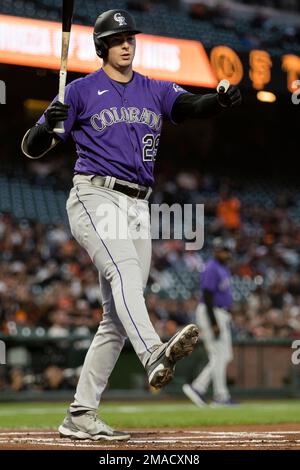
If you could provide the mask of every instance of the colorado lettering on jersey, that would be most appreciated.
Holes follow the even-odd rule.
[[[146,108],[140,109],[136,107],[127,107],[129,108],[122,107],[119,109],[116,107],[112,107],[108,109],[103,109],[99,114],[95,114],[91,117],[90,121],[93,128],[97,131],[102,132],[107,126],[111,126],[122,122],[140,124],[144,124],[156,131],[160,130],[162,126],[162,115],[154,112]]]
[[[77,158],[74,170],[80,173],[106,175],[147,186],[152,186],[154,182],[154,165],[159,143],[159,138],[164,118],[172,122],[172,111],[173,105],[178,96],[188,92],[175,83],[151,79],[134,71],[131,81],[125,84],[121,84],[114,80],[101,68],[90,74],[75,80],[67,85],[65,95],[65,101],[70,107],[68,111],[68,118],[64,123],[65,133],[57,134],[57,138],[65,142],[70,134],[76,145]],[[37,122],[42,125],[45,121],[44,113]],[[57,95],[53,101],[58,100]]]

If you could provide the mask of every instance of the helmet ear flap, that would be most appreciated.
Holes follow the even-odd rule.
[[[107,57],[108,53],[108,49],[109,49],[107,44],[103,39],[99,38],[98,39],[96,35],[94,38],[96,48],[96,52],[99,57],[103,59]]]

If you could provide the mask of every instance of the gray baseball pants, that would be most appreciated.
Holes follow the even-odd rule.
[[[202,332],[202,337],[208,356],[209,360],[207,364],[198,376],[192,383],[192,387],[196,389],[200,394],[205,394],[210,383],[212,380],[214,398],[218,400],[226,400],[230,398],[229,391],[227,385],[227,367],[233,356],[232,347],[232,341],[230,327],[231,318],[229,313],[222,308],[214,308],[215,315],[220,329],[220,335],[219,339],[215,340],[206,309],[205,304],[199,304],[196,313],[196,321]]]
[[[86,409],[94,410],[98,408],[102,394],[122,349],[127,336],[143,365],[148,361],[152,347],[161,344],[161,340],[155,331],[148,314],[143,293],[148,278],[151,259],[151,243],[148,201],[129,197],[121,192],[95,185],[90,175],[76,175],[66,206],[71,230],[74,237],[87,252],[99,273],[103,310],[103,318],[86,356],[78,384],[74,400],[70,407],[71,411]]]

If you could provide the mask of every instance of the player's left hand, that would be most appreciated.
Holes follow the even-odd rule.
[[[221,106],[226,107],[235,107],[240,105],[242,101],[242,98],[241,93],[238,87],[234,85],[230,85],[228,89],[225,93],[218,93],[218,99]]]

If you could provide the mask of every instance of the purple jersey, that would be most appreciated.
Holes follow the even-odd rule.
[[[147,186],[152,186],[154,181],[153,177],[154,163],[159,142],[163,118],[171,120],[171,113],[174,102],[178,96],[186,91],[176,84],[171,82],[154,80],[135,72],[131,81],[124,86],[110,77],[101,69],[66,85],[65,102],[70,105],[68,118],[64,123],[66,133],[56,135],[65,142],[70,133],[76,144],[77,160],[75,166],[75,172],[90,174],[106,175]],[[38,121],[39,125],[45,122],[44,115]]]
[[[205,266],[205,268],[201,276],[201,290],[207,289],[213,293],[213,306],[228,309],[230,308],[233,302],[231,286],[231,275],[229,270],[226,266],[219,262],[215,259],[210,259]]]

